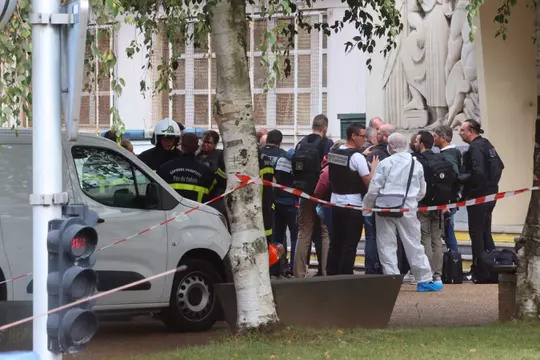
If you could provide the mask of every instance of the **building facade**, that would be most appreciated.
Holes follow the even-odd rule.
[[[280,79],[274,88],[265,93],[263,84],[267,73],[260,62],[261,53],[259,49],[265,29],[280,24],[293,22],[291,18],[277,17],[269,21],[261,18],[253,11],[247,36],[248,53],[256,127],[277,128],[285,134],[285,142],[291,145],[310,132],[310,122],[315,115],[321,113],[327,114],[330,120],[329,135],[336,139],[340,137],[340,125],[337,114],[366,114],[366,84],[368,74],[364,54],[358,51],[346,54],[344,43],[357,34],[353,26],[346,26],[340,33],[326,36],[316,30],[309,33],[300,29],[296,37],[294,50],[290,51],[291,75]],[[112,27],[91,27],[101,50],[108,49],[114,50],[119,58],[115,70],[117,77],[125,80],[125,86],[121,96],[116,96],[111,90],[111,78],[87,79],[94,91],[83,94],[81,109],[81,131],[98,132],[108,128],[111,122],[110,107],[115,106],[128,129],[152,129],[155,123],[165,117],[182,122],[186,127],[217,128],[212,119],[212,106],[216,84],[216,65],[211,36],[197,48],[188,42],[183,49],[174,49],[181,54],[175,74],[176,79],[171,83],[172,93],[155,93],[153,89],[140,93],[141,80],[152,87],[158,76],[156,66],[162,59],[172,53],[172,46],[162,34],[155,36],[150,60],[154,66],[148,70],[146,58],[147,54],[144,49],[129,58],[124,51],[138,35],[134,25],[122,23],[118,32],[113,31]],[[342,19],[346,6],[340,2],[332,0],[324,3],[325,7],[312,9],[304,16],[312,23],[324,21],[330,23]],[[97,61],[86,66],[99,66]]]
[[[537,79],[539,73],[538,68],[539,49],[532,39],[537,36],[538,11],[520,1],[513,7],[507,30],[506,40],[495,36],[500,26],[493,20],[497,14],[498,4],[494,1],[486,1],[474,23],[477,29],[472,43],[469,37],[470,30],[467,18],[467,6],[470,0],[433,0],[421,2],[414,0],[402,0],[395,3],[401,12],[404,28],[398,39],[396,49],[386,58],[379,56],[373,60],[373,70],[368,79],[368,97],[367,116],[382,115],[387,122],[394,123],[400,130],[411,134],[421,129],[429,130],[439,124],[446,124],[454,128],[454,143],[462,143],[457,131],[464,120],[471,118],[480,121],[486,137],[493,143],[505,164],[505,169],[499,185],[502,192],[531,186],[533,174],[533,153],[535,145],[535,124],[537,117],[537,97],[540,92],[540,84]],[[524,222],[531,193],[525,193],[521,195],[499,200],[493,215],[494,230],[516,236],[520,233]],[[458,218],[463,222],[462,229],[466,229],[466,209],[461,209]]]

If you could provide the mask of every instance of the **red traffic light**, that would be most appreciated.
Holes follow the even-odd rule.
[[[97,231],[92,227],[76,223],[72,223],[65,227],[63,232],[64,240],[63,239],[64,245],[71,254],[72,258],[76,260],[84,259],[90,256],[95,250],[97,245],[98,237]]]

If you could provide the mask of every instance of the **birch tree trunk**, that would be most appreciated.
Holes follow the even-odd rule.
[[[527,215],[523,230],[519,241],[517,245],[517,279],[516,298],[517,316],[524,319],[529,318],[536,319],[540,319],[540,191],[532,191]],[[535,144],[534,165],[534,174],[540,174],[540,149],[538,144]],[[533,185],[540,185],[539,181],[535,180]]]
[[[247,25],[245,9],[245,0],[217,0],[217,4],[212,9],[212,24],[213,47],[216,54],[217,78],[216,101],[214,107],[214,115],[223,139],[227,174],[244,174],[257,177],[259,173],[258,148],[256,141],[246,44],[246,35]],[[226,199],[232,235],[232,246],[229,254],[236,290],[238,314],[237,327],[239,331],[256,329],[278,322],[270,281],[268,253],[263,223],[260,185],[249,185],[229,195]],[[238,185],[229,181],[229,187]]]

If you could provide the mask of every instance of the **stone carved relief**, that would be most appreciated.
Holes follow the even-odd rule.
[[[409,100],[408,85],[404,75],[403,64],[400,56],[406,34],[406,32],[403,32],[395,38],[396,47],[390,51],[385,60],[385,65],[383,71],[382,81],[383,89],[383,104],[392,104],[392,106],[384,106],[384,111],[383,118],[387,123],[395,125],[400,128],[407,124],[402,124],[402,110]],[[407,26],[406,17],[407,4],[405,0],[396,0],[396,7],[400,12],[404,28]]]
[[[440,124],[446,124],[454,128],[459,126],[464,120],[470,118],[480,121],[478,87],[474,49],[469,40],[469,29],[466,7],[470,0],[404,0],[400,7],[404,24],[404,31],[397,40],[399,45],[388,57],[383,78],[383,92],[387,121],[405,129],[432,128]]]

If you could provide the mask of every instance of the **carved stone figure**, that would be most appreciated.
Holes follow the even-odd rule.
[[[409,0],[407,19],[410,32],[405,42],[402,56],[406,77],[411,95],[411,101],[404,107],[405,113],[410,110],[428,110],[428,119],[424,126],[433,123],[440,123],[444,121],[447,110],[445,64],[448,52],[448,43],[450,32],[449,22],[447,16],[451,11],[453,0]]]
[[[385,65],[383,72],[382,80],[384,111],[384,119],[386,123],[392,124],[399,128],[408,128],[408,124],[402,120],[403,109],[409,100],[409,94],[408,85],[404,75],[403,64],[401,60],[401,53],[405,39],[408,33],[407,28],[407,0],[396,0],[396,7],[399,11],[402,17],[404,31],[395,38],[396,47],[390,51],[386,58]]]
[[[396,40],[397,46],[387,57],[383,74],[383,96],[385,108],[385,121],[395,125],[402,129],[415,129],[422,128],[431,129],[440,124],[447,124],[453,128],[457,127],[465,120],[469,118],[480,121],[480,113],[477,72],[473,45],[469,40],[470,28],[467,19],[467,6],[471,0],[404,0],[395,2],[402,15],[404,30]]]
[[[470,27],[467,20],[467,10],[468,0],[459,0],[455,10],[452,16],[451,27],[451,33],[448,45],[449,51],[445,67],[445,71],[447,74],[446,97],[449,110],[445,123],[453,128],[460,125],[467,119],[474,119],[480,122],[480,111],[478,89],[478,85],[474,47],[469,39]]]

